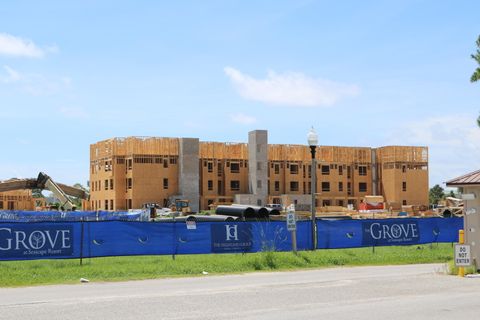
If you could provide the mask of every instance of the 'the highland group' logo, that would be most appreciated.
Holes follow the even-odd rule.
[[[225,225],[226,233],[226,241],[230,241],[235,240],[233,241],[238,241],[238,225]]]
[[[245,252],[250,250],[252,246],[252,234],[251,225],[248,223],[235,224],[211,224],[212,252]]]
[[[366,222],[362,223],[363,231],[363,245],[370,245],[413,244],[418,243],[420,239],[418,223],[417,221],[387,221],[383,222]]]
[[[70,256],[73,252],[73,228],[69,225],[59,225],[56,224],[43,227],[36,225],[11,225],[0,228],[0,255],[13,258],[30,257],[55,256]]]

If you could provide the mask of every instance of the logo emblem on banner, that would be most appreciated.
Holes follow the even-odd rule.
[[[73,229],[71,225],[60,225],[54,224],[46,226],[42,226],[33,224],[29,225],[19,225],[14,224],[0,228],[0,252],[3,256],[11,258],[25,258],[57,256],[69,256],[73,254]]]
[[[377,221],[373,222],[362,222],[363,236],[362,244],[366,246],[381,245],[394,245],[415,244],[419,242],[420,238],[420,233],[417,221]]]
[[[243,223],[237,224],[231,223],[233,224],[212,224],[211,227],[212,251],[217,253],[224,252],[243,252],[251,250],[252,244],[252,234],[251,225]]]

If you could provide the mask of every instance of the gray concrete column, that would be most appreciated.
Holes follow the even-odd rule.
[[[249,156],[249,173],[248,177],[249,185],[249,193],[254,195],[257,203],[252,204],[263,206],[265,205],[268,199],[268,134],[267,130],[256,130],[249,132],[248,148]]]
[[[182,197],[190,201],[191,211],[198,212],[200,207],[200,193],[199,186],[200,182],[199,167],[199,138],[179,138],[179,171],[178,178],[179,192]]]
[[[377,166],[377,162],[376,155],[377,149],[373,149],[372,147],[371,152],[371,173],[372,191],[372,195],[375,195],[383,193],[380,191],[379,193],[378,188],[379,190],[378,185]]]

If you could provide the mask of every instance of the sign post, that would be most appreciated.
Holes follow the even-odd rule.
[[[459,244],[455,245],[455,264],[458,268],[458,276],[463,277],[465,276],[465,271],[464,267],[466,266],[470,266],[472,261],[471,258],[471,254],[470,245],[465,245],[464,242],[464,230],[459,230]]]
[[[287,225],[287,230],[291,232],[292,245],[292,249],[295,255],[296,253],[297,255],[297,249],[296,228],[296,223],[295,208],[293,204],[288,207],[286,223]]]

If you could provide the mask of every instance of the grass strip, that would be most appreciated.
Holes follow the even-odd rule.
[[[134,280],[186,276],[202,276],[202,272],[206,271],[209,275],[239,273],[258,271],[292,270],[341,266],[387,265],[406,264],[433,263],[447,262],[453,259],[453,248],[451,244],[435,244],[429,245],[386,247],[377,247],[373,253],[372,248],[338,249],[299,252],[297,256],[290,252],[265,252],[242,254],[178,255],[174,261],[171,256],[147,256],[113,257],[84,259],[83,267],[79,265],[79,259],[55,260],[9,261],[0,262],[0,287],[10,287],[57,284],[79,283],[79,278],[85,278],[94,282]]]

